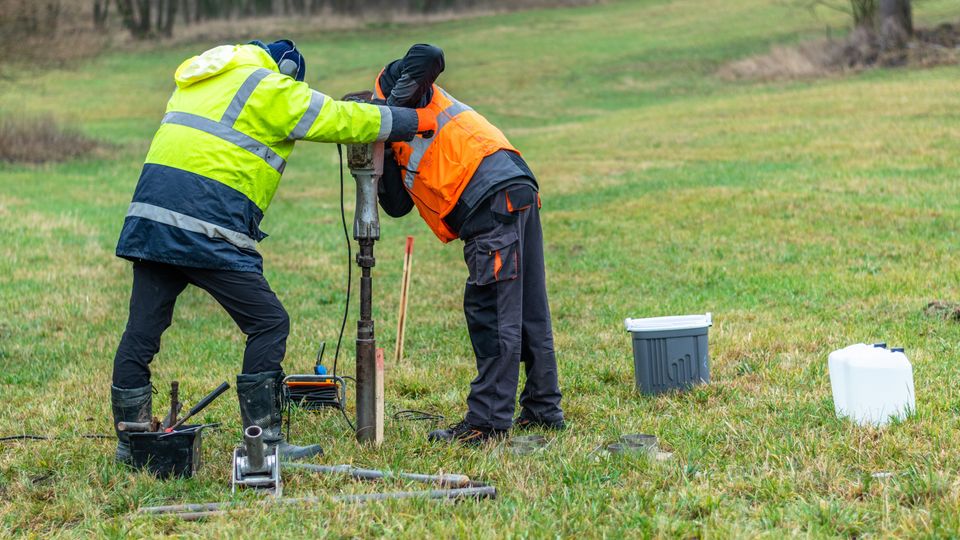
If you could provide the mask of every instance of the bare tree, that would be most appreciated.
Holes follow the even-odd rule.
[[[121,17],[124,27],[128,29],[134,37],[139,37],[138,34],[139,25],[136,20],[136,9],[134,4],[134,0],[116,0],[117,10]]]
[[[186,3],[179,0],[116,0],[116,6],[124,27],[137,39],[145,39],[159,35],[171,37],[178,7]],[[107,2],[102,2],[103,18],[106,19]],[[95,2],[96,9],[101,2]]]
[[[845,13],[851,17],[855,28],[872,30],[875,24],[878,5],[878,0],[797,0],[796,5],[807,9],[816,14],[816,8],[821,7]]]
[[[176,14],[179,2],[176,0],[157,0],[157,19],[156,28],[159,33],[165,37],[171,37]]]
[[[53,35],[56,31],[59,23],[61,7],[60,0],[48,0],[46,3],[46,21],[45,30],[48,35]]]
[[[109,12],[109,0],[94,0],[93,5],[93,25],[96,30],[102,30],[106,28]]]
[[[913,34],[911,0],[879,0],[877,27],[879,31],[882,49],[888,50],[903,48]]]
[[[878,0],[850,0],[850,8],[854,22],[854,26],[860,28],[867,28],[872,29],[875,23]]]
[[[847,13],[852,17],[855,28],[862,29],[874,33],[889,34],[902,37],[901,46],[913,33],[911,0],[798,0],[796,4],[812,10],[818,7],[823,7]]]

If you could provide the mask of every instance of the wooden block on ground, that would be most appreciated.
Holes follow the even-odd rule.
[[[384,436],[384,352],[383,348],[376,348],[376,355],[375,384],[375,435],[374,444],[379,445],[383,442]]]

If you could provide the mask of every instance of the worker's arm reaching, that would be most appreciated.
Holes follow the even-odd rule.
[[[385,148],[383,171],[378,187],[378,199],[381,207],[391,217],[398,218],[408,214],[414,206],[414,202],[403,184],[403,171],[399,166],[394,158],[392,148]]]
[[[378,77],[377,86],[386,93],[385,101],[388,106],[405,107],[417,107],[418,113],[430,110],[425,108],[432,98],[432,85],[445,67],[443,51],[437,46],[426,44],[416,44],[410,48],[403,58],[393,61],[384,68]],[[404,170],[398,164],[392,149],[388,147],[385,152],[383,173],[378,188],[379,203],[386,213],[392,217],[401,217],[409,213],[415,205],[404,184]]]
[[[379,82],[381,89],[389,92],[386,96],[386,105],[404,107],[425,107],[430,101],[432,97],[432,86],[445,67],[443,51],[437,46],[426,44],[416,44],[410,48],[403,58],[392,62],[386,66],[380,75]]]
[[[336,100],[326,95],[311,89],[307,84],[279,74],[266,76],[266,82],[276,87],[276,92],[261,95],[266,101],[260,104],[253,101],[259,94],[254,94],[249,105],[262,112],[256,119],[264,123],[264,132],[270,132],[279,140],[307,140],[317,142],[358,143],[403,141],[412,139],[416,134],[436,129],[436,117],[430,111]]]

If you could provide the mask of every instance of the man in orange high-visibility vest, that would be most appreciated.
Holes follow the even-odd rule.
[[[477,362],[478,375],[471,383],[466,416],[460,423],[429,433],[429,439],[474,444],[505,435],[511,427],[565,428],[546,288],[538,185],[526,162],[497,127],[434,83],[444,68],[443,50],[435,46],[420,44],[412,46],[403,59],[388,64],[376,80],[376,97],[393,106],[426,108],[437,115],[437,130],[432,138],[416,137],[408,142],[392,143],[387,151],[379,196],[381,206],[392,217],[404,216],[415,206],[431,230],[445,243],[458,238],[464,242],[464,258],[469,270],[464,296],[464,310]],[[520,362],[524,362],[527,381],[519,399],[521,410],[515,422],[514,416]]]

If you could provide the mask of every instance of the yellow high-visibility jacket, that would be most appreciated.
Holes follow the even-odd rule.
[[[177,87],[169,101],[161,125],[152,141],[118,242],[117,255],[132,260],[146,260],[192,267],[262,272],[262,260],[255,245],[266,236],[258,227],[275,193],[288,158],[297,140],[346,143],[409,140],[416,134],[418,121],[415,110],[334,100],[281,73],[267,51],[256,45],[219,46],[183,62],[174,74]]]

